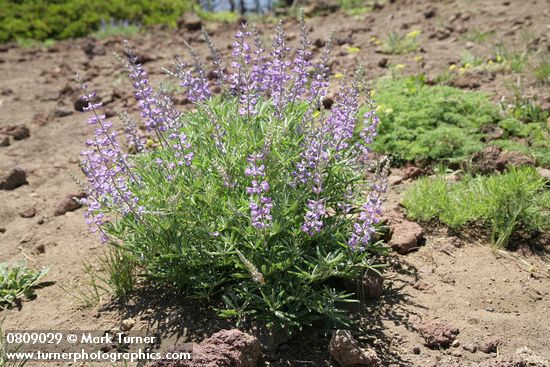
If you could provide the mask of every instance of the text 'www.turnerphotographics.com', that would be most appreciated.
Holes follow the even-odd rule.
[[[4,337],[6,357],[13,361],[36,361],[49,362],[61,361],[74,362],[85,361],[104,362],[152,360],[166,359],[179,360],[187,360],[192,359],[192,343],[186,344],[179,348],[177,352],[165,351],[160,350],[160,341],[158,337],[137,331],[128,332],[116,331],[96,331],[72,330],[68,331],[6,331]]]

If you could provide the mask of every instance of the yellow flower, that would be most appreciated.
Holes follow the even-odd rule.
[[[360,51],[360,48],[356,47],[349,47],[348,45],[347,50],[347,52],[351,54],[356,53]]]
[[[405,65],[401,64],[397,64],[393,67],[397,70],[403,70],[405,67]]]
[[[421,33],[421,31],[419,30],[414,30],[410,32],[409,32],[406,37],[411,38],[417,38]]]
[[[415,61],[418,62],[418,63],[423,61],[424,59],[424,57],[420,55],[418,55],[415,57]]]
[[[488,65],[492,65],[494,63],[493,60],[489,60],[487,63]]]
[[[337,73],[333,76],[337,79],[341,79],[345,77],[345,75],[341,73]]]
[[[496,55],[496,62],[500,63],[501,61],[502,63],[503,59],[501,55]]]
[[[372,99],[375,95],[375,91],[374,90],[370,90],[370,96]]]
[[[393,109],[391,108],[386,108],[384,111],[384,113],[389,115],[389,114],[393,113]]]
[[[466,63],[464,66],[465,69],[469,69],[473,66],[469,63]]]
[[[461,74],[465,73],[466,69],[464,67],[460,67],[462,68],[458,68],[460,69],[458,70],[460,74]]]
[[[451,64],[449,67],[450,72],[451,71],[454,71],[457,67],[457,65],[455,64]]]

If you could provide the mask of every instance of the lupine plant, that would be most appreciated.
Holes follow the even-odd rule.
[[[387,165],[370,162],[369,146],[375,135],[378,122],[373,101],[369,99],[361,69],[342,80],[338,97],[330,110],[325,110],[322,103],[328,88],[331,40],[317,59],[313,59],[307,27],[301,16],[300,43],[294,52],[288,45],[282,25],[278,25],[269,54],[257,30],[244,24],[235,36],[231,61],[227,64],[204,31],[204,37],[211,51],[212,66],[204,66],[189,44],[189,59],[177,59],[170,76],[177,79],[194,105],[191,112],[179,113],[166,94],[150,85],[146,71],[126,42],[124,65],[132,81],[141,116],[148,138],[157,141],[152,146],[146,145],[129,116],[123,115],[125,144],[102,112],[94,94],[82,84],[95,134],[82,154],[82,168],[87,177],[86,218],[92,232],[98,233],[101,242],[115,244],[132,256],[137,265],[150,280],[182,290],[196,297],[223,300],[226,307],[220,310],[221,316],[262,320],[270,327],[299,328],[321,318],[345,324],[347,315],[337,307],[342,302],[355,301],[355,294],[334,287],[335,279],[359,279],[383,248],[375,239],[382,194],[386,188]],[[362,102],[369,106],[365,114],[358,114]],[[208,79],[208,68],[214,71],[215,78]]]

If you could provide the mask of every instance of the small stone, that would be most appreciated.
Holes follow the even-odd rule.
[[[2,227],[0,227],[0,233],[5,233],[6,232],[6,228]]]
[[[418,355],[421,353],[421,348],[418,346],[414,346],[412,350],[413,354]]]
[[[421,226],[414,222],[408,221],[403,221],[392,226],[392,235],[389,244],[393,250],[400,254],[406,254],[415,249],[419,246],[419,241],[423,236],[424,232]]]
[[[186,13],[177,23],[179,29],[185,29],[189,31],[196,31],[201,29],[202,27],[202,21],[200,17],[196,14],[192,12],[188,13]]]
[[[54,117],[65,117],[73,114],[73,111],[67,107],[65,106],[63,106],[59,105],[61,106],[57,106],[53,109],[52,113]]]
[[[502,340],[499,338],[493,338],[486,341],[482,344],[480,345],[478,349],[482,352],[488,354],[497,352],[498,346],[502,344]]]
[[[37,244],[39,245],[35,246],[34,251],[37,254],[41,254],[45,253],[45,251],[46,249],[44,244]]]
[[[459,340],[454,340],[451,345],[452,347],[456,348],[460,346],[460,344]]]
[[[0,147],[6,147],[10,145],[10,137],[8,135],[0,134]]]
[[[19,214],[22,218],[31,218],[35,216],[36,214],[36,210],[34,207],[30,207],[30,208],[20,211]]]
[[[0,172],[0,190],[12,190],[18,187],[28,183],[26,173],[23,169],[17,167],[12,169],[6,173]]]
[[[128,331],[133,328],[135,324],[135,320],[131,318],[129,318],[123,320],[120,325],[120,330],[123,331]]]
[[[386,68],[386,67],[388,63],[388,59],[387,58],[383,58],[378,61],[378,66],[382,68]]]
[[[15,140],[22,140],[29,137],[30,135],[30,130],[24,125],[14,125],[16,126],[11,126],[7,128],[4,132],[9,135],[11,135],[14,139]]]
[[[477,350],[477,346],[474,344],[466,344],[462,346],[463,350],[467,351],[471,353],[475,353]]]
[[[45,224],[44,223],[45,221],[43,217],[39,217],[37,221],[35,222],[39,225]]]
[[[375,351],[370,349],[361,348],[349,330],[336,330],[333,335],[329,345],[329,353],[342,367],[375,366],[380,366],[381,362]]]
[[[57,203],[54,211],[54,215],[57,216],[76,210],[83,206],[72,198],[75,198],[81,199],[87,196],[83,191],[78,193],[73,193],[67,195]]]
[[[418,330],[425,341],[425,345],[430,348],[435,349],[442,347],[442,348],[446,348],[450,346],[456,337],[459,333],[459,329],[451,326],[446,322],[441,320],[433,319],[424,322],[418,326]]]

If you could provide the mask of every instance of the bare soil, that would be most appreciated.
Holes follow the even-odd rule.
[[[12,125],[25,124],[30,130],[30,137],[0,148],[0,172],[18,166],[26,171],[28,183],[14,190],[0,190],[0,243],[0,261],[26,260],[31,268],[51,266],[47,280],[56,283],[37,291],[38,297],[17,309],[0,311],[6,329],[62,330],[73,329],[112,329],[129,316],[136,320],[135,328],[152,329],[172,344],[176,338],[180,341],[201,340],[219,329],[232,327],[228,323],[215,317],[214,305],[202,305],[176,295],[145,289],[126,303],[103,300],[98,307],[86,308],[76,299],[82,286],[88,279],[82,264],[85,259],[98,266],[96,257],[103,249],[94,235],[89,234],[80,210],[54,216],[56,204],[70,193],[78,193],[79,189],[70,176],[71,172],[79,176],[79,153],[91,131],[84,114],[75,110],[74,103],[79,96],[73,77],[77,72],[95,89],[113,112],[126,109],[135,112],[130,86],[112,53],[122,51],[121,38],[97,41],[82,39],[59,42],[52,49],[0,47],[0,130]],[[450,234],[443,228],[426,228],[425,245],[409,255],[391,255],[386,273],[385,292],[381,298],[366,305],[367,328],[359,339],[361,343],[377,351],[385,366],[468,366],[496,357],[497,353],[469,352],[462,347],[499,338],[502,342],[498,349],[498,355],[514,354],[515,349],[526,346],[542,357],[550,359],[550,263],[545,255],[526,251],[509,252],[492,250],[485,238]],[[333,74],[352,69],[359,62],[364,63],[370,81],[388,73],[388,64],[403,64],[405,73],[426,73],[430,79],[448,69],[450,64],[459,62],[464,50],[490,58],[497,42],[512,48],[529,46],[535,50],[549,51],[550,0],[508,1],[501,0],[397,1],[355,18],[339,12],[309,19],[313,40],[325,40],[330,29],[335,31]],[[155,84],[163,78],[161,68],[170,66],[174,56],[185,54],[183,40],[187,40],[204,56],[207,52],[198,32],[156,28],[129,40],[144,60]],[[301,337],[289,343],[275,355],[265,356],[262,364],[286,366],[335,366],[327,353],[328,337],[323,331],[311,341]],[[426,349],[416,327],[419,320],[442,319],[460,330],[458,346],[439,350]],[[421,29],[421,61],[413,55],[381,55],[371,36],[383,39],[389,31],[407,32]],[[461,85],[488,92],[495,101],[512,94],[507,85],[516,81],[511,73],[467,75]],[[225,55],[237,26],[228,24],[207,24],[214,40]],[[550,105],[550,89],[539,84],[526,72],[523,95],[536,98],[544,106]],[[388,212],[395,211],[406,183],[392,187],[386,205]],[[473,30],[495,31],[483,44],[467,41],[464,36]],[[295,20],[285,19],[290,41],[297,40]],[[274,23],[257,25],[266,38],[273,34]],[[83,52],[89,42],[99,49],[91,56]],[[175,96],[181,108],[189,107],[181,96]],[[359,47],[359,53],[349,53],[346,46]],[[31,208],[37,210],[34,216],[20,214]],[[399,177],[403,172],[396,168],[391,173]]]

